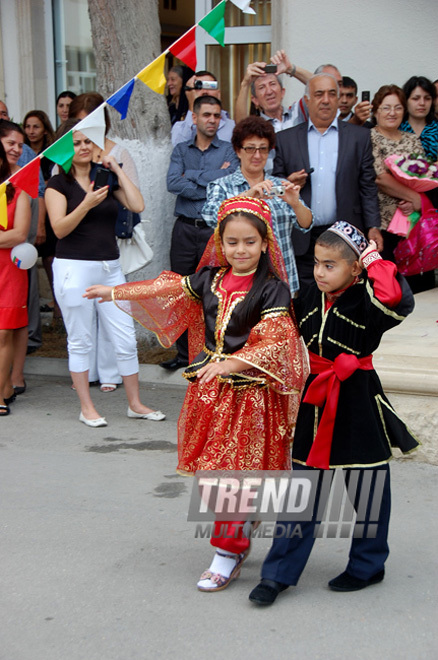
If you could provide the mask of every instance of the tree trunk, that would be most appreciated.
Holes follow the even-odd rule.
[[[91,24],[93,44],[95,50],[97,70],[97,89],[106,99],[130,80],[161,53],[160,40],[160,27],[157,0],[88,0],[89,12]],[[154,92],[141,82],[137,80],[131,99],[127,118],[117,125],[117,133],[122,137],[130,139],[143,139],[149,137],[161,140],[169,135],[170,126],[165,97]],[[111,111],[111,118],[115,115],[115,111]]]
[[[123,144],[129,151],[137,166],[140,182],[140,188],[145,201],[145,210],[142,215],[146,225],[147,239],[154,252],[154,259],[146,268],[131,275],[129,279],[136,280],[154,277],[169,266],[169,255],[170,237],[174,221],[173,216],[175,197],[167,192],[166,177],[171,151],[169,114],[164,96],[154,92],[140,81],[136,81],[125,120],[121,121],[119,113],[108,105],[112,126],[109,137],[124,138]],[[93,42],[97,67],[97,90],[107,99],[161,54],[160,39],[160,29],[157,0],[88,0]]]

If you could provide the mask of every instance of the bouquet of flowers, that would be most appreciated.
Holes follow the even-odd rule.
[[[393,176],[400,182],[422,195],[422,213],[415,212],[406,217],[399,208],[395,213],[388,227],[388,231],[403,236],[407,236],[423,214],[433,209],[431,202],[423,193],[432,189],[438,186],[438,166],[430,160],[415,154],[408,156],[393,155],[385,159],[385,164]]]
[[[406,217],[398,208],[387,230],[406,238],[400,241],[394,252],[395,258],[399,272],[405,275],[412,275],[432,270],[438,266],[438,212],[424,193],[438,186],[438,166],[431,161],[413,154],[408,157],[394,155],[385,159],[385,163],[389,170],[396,179],[421,195],[421,212],[415,212]]]

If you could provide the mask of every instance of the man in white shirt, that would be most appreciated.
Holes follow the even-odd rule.
[[[173,147],[179,143],[194,139],[196,132],[196,126],[193,122],[193,106],[196,99],[201,96],[211,96],[220,100],[221,97],[219,88],[213,89],[195,88],[195,83],[210,82],[217,82],[217,78],[211,72],[205,71],[199,71],[187,81],[185,92],[188,100],[189,108],[186,116],[184,120],[176,122],[172,127],[171,136]],[[217,134],[218,138],[224,141],[230,142],[233,129],[235,125],[234,121],[230,119],[226,111],[221,110],[221,118]]]

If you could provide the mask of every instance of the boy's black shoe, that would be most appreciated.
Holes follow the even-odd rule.
[[[381,582],[384,578],[385,571],[383,569],[367,580],[355,577],[346,572],[343,573],[331,580],[328,584],[329,588],[335,591],[342,592],[347,592],[359,590],[374,584]]]
[[[262,579],[260,583],[253,589],[249,596],[250,601],[262,606],[271,605],[275,601],[279,593],[287,589],[289,585],[266,579]]]

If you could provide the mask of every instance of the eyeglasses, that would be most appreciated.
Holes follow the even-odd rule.
[[[262,155],[268,154],[270,150],[268,146],[254,147],[256,146],[247,146],[242,148],[247,154],[251,155],[255,153],[257,150]]]
[[[404,112],[404,107],[401,105],[394,106],[384,105],[379,108],[381,112],[385,113],[383,114],[388,114],[392,111],[396,112],[397,113]]]

